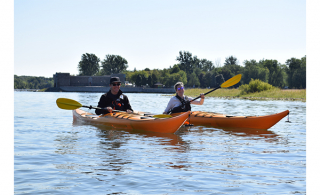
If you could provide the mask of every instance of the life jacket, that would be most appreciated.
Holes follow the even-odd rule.
[[[181,105],[173,108],[169,110],[168,114],[169,112],[169,114],[173,113],[184,112],[191,111],[191,107],[190,102],[187,96],[186,95],[184,99],[177,95],[176,94],[176,98],[181,102]]]
[[[125,108],[124,103],[125,103],[123,95],[121,93],[117,99],[112,101],[111,103],[112,105],[112,109],[115,110],[125,110]]]

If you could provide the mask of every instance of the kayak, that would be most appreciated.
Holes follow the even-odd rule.
[[[232,116],[211,112],[195,111],[191,112],[190,119],[189,119],[184,123],[187,124],[209,126],[221,128],[245,128],[264,129],[268,129],[275,125],[277,123],[283,118],[289,114],[289,110],[287,110],[282,112],[270,115],[260,116]],[[173,114],[174,117],[177,114]]]
[[[174,133],[182,126],[189,116],[190,111],[180,114],[170,118],[155,118],[151,116],[143,116],[135,114],[131,114],[124,112],[120,112],[110,113],[103,115],[95,115],[91,113],[84,111],[80,109],[76,109],[72,111],[73,113],[73,119],[76,121],[81,121],[86,123],[97,124],[105,125],[110,127],[131,130],[140,130],[156,132],[161,133]]]

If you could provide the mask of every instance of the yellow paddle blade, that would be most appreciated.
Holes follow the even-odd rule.
[[[56,101],[57,106],[62,109],[71,110],[72,110],[82,107],[82,106],[83,105],[78,102],[74,100],[66,98],[58,98]]]
[[[229,79],[225,82],[222,84],[221,85],[222,88],[224,88],[232,86],[236,84],[241,80],[241,76],[243,75],[239,74]]]
[[[170,118],[173,116],[164,114],[160,114],[158,115],[154,115],[151,117],[156,118]]]

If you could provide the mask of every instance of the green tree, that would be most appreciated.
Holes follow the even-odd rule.
[[[200,82],[198,78],[199,77],[197,77],[195,72],[194,72],[189,75],[188,76],[188,86],[193,87],[198,87],[200,86]]]
[[[139,87],[142,85],[142,79],[141,75],[137,75],[135,82],[136,86]]]
[[[252,79],[258,79],[264,82],[268,82],[269,75],[269,71],[268,68],[263,67],[263,65],[259,63],[255,60],[249,60],[251,61],[245,60],[244,63],[245,66],[243,70],[243,73],[241,81],[242,81],[242,84],[248,84],[251,80]]]
[[[202,69],[201,67],[201,69],[206,72],[209,71],[211,71],[215,68],[212,62],[213,61],[210,61],[206,59],[201,59],[200,61]]]
[[[166,73],[166,74],[164,78],[162,83],[166,85],[164,86],[170,87],[174,86],[175,83],[179,82],[183,82],[185,85],[187,82],[187,74],[182,70],[179,71],[179,72],[171,74]]]
[[[205,76],[203,77],[205,77],[204,82],[204,86],[202,87],[214,87],[216,86],[216,82],[215,73],[216,75],[215,71],[209,71],[211,72],[206,72]]]
[[[155,85],[158,81],[159,83],[159,78],[157,74],[153,72],[151,76],[152,78],[152,85],[150,86],[154,87],[154,83]]]
[[[180,62],[179,68],[184,71],[188,74],[191,74],[193,72],[194,64],[195,59],[192,57],[192,53],[184,51],[185,52],[180,51],[179,54],[179,56],[175,59]]]
[[[224,65],[238,65],[239,63],[236,57],[235,57],[231,55],[232,56],[226,57]]]
[[[175,64],[170,70],[170,72],[171,74],[176,73],[180,71],[179,65],[177,64]]]
[[[96,75],[99,71],[99,64],[100,60],[95,54],[91,54],[87,53],[82,55],[81,60],[78,65],[79,75],[82,76],[91,76]]]
[[[234,76],[243,72],[243,67],[237,64],[239,63],[236,57],[232,56],[230,56],[225,59],[224,67],[220,68],[217,70],[218,74],[222,74],[224,79],[225,79],[225,81],[233,77]],[[236,88],[240,86],[240,83],[237,84],[231,87]],[[220,79],[219,80],[218,84],[223,84],[219,82],[225,82]]]
[[[27,76],[20,76],[14,75],[14,89],[40,89],[52,87],[54,82],[52,77],[50,78],[41,77]]]
[[[152,75],[150,74],[147,79],[147,84],[150,86],[148,87],[152,87],[154,83],[153,82]]]
[[[282,67],[280,63],[279,64],[277,60],[261,60],[259,63],[263,65],[263,67],[268,68],[269,72],[269,74],[268,83],[272,85],[273,86],[280,87],[284,87],[284,76],[285,72],[284,71],[281,67]]]
[[[116,55],[110,55],[108,54],[104,60],[102,62],[102,67],[104,74],[108,75],[113,74],[119,73],[125,71],[128,67],[128,63],[126,59],[121,57],[122,56]]]
[[[300,59],[292,58],[287,60],[286,63],[287,67],[289,67],[285,70],[287,70],[288,78],[288,83],[290,88],[306,88],[306,56]]]

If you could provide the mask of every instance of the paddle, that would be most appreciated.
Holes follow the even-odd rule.
[[[74,110],[79,108],[82,107],[88,108],[91,109],[97,109],[106,110],[104,109],[99,107],[87,106],[83,105],[80,103],[74,100],[66,98],[58,98],[56,101],[57,106],[62,109],[70,110]],[[152,117],[157,118],[168,118],[173,116],[169,115],[160,114],[158,115],[151,115]],[[112,111],[119,112],[124,112],[126,111],[114,110]],[[139,115],[140,114],[132,113],[133,114]]]
[[[81,107],[85,107],[91,109],[101,109],[103,108],[97,107],[92,107],[91,105],[89,106],[82,105],[82,104],[74,100],[66,98],[58,98],[56,101],[57,106],[62,109],[70,110],[74,110],[79,108]]]
[[[241,76],[243,75],[239,74],[229,79],[223,83],[218,87],[211,90],[205,93],[204,95],[206,95],[220,88],[226,88],[232,86],[236,84],[241,80]],[[194,99],[189,102],[191,102],[201,97],[202,96],[199,96]]]

